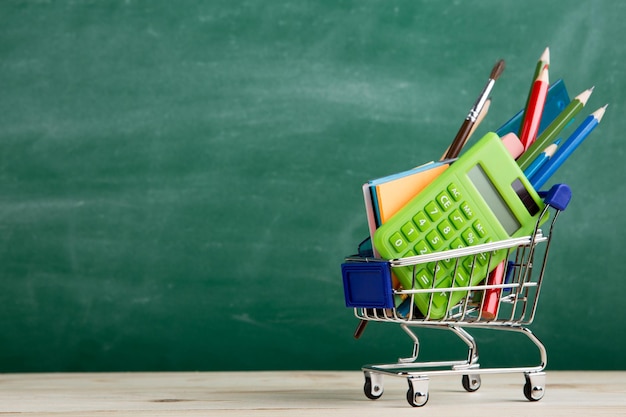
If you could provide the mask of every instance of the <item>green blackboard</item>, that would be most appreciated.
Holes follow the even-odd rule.
[[[390,360],[410,353],[410,342],[396,326],[372,325],[360,341],[351,339],[356,320],[344,305],[339,264],[367,234],[360,184],[439,157],[457,130],[497,59],[506,59],[507,67],[493,92],[491,110],[477,133],[495,129],[523,106],[536,60],[547,45],[552,51],[551,77],[565,79],[571,96],[596,85],[588,109],[610,104],[602,124],[553,179],[570,184],[574,194],[571,206],[559,219],[534,331],[547,344],[550,369],[626,369],[621,306],[626,265],[622,260],[624,174],[624,104],[626,51],[622,46],[626,3],[610,1],[565,2],[437,1],[330,1],[308,2],[84,0],[47,1],[7,0],[0,4],[0,371],[211,370],[282,369],[357,369],[364,363]],[[499,360],[526,360],[534,356],[495,332],[483,332],[481,353]],[[462,352],[463,347],[435,331],[424,333],[424,352]]]

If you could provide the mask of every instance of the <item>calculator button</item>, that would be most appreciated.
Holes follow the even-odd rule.
[[[480,220],[476,220],[473,224],[473,227],[476,232],[480,237],[484,237],[487,233]]]
[[[477,244],[478,244],[478,237],[474,231],[470,228],[469,228],[464,231],[461,235],[466,244],[470,246]]]
[[[437,262],[431,262],[427,264],[428,271],[432,272],[433,276],[437,278],[437,281],[439,281],[446,275],[445,272],[445,268],[441,261]]]
[[[407,243],[404,238],[404,237],[401,236],[399,232],[395,232],[389,239],[389,241],[396,251],[397,252],[399,253],[407,247]]]
[[[433,278],[431,273],[426,269],[421,269],[421,270],[417,272],[415,277],[418,284],[419,285],[423,288],[431,288],[432,284],[432,280]]]
[[[445,220],[440,223],[439,223],[437,227],[444,239],[449,240],[454,234],[454,230],[451,225],[447,220]]]
[[[420,211],[413,217],[413,220],[417,226],[419,230],[423,232],[429,229],[431,224],[424,212]]]
[[[441,210],[437,204],[433,201],[430,201],[425,207],[425,209],[429,217],[432,221],[435,221],[439,219],[443,214]]]
[[[414,249],[417,254],[422,255],[426,254],[430,252],[430,250],[425,241],[422,240],[415,245]]]
[[[453,202],[451,198],[446,191],[442,191],[441,193],[437,195],[437,201],[442,209],[446,211],[450,210],[453,206]]]
[[[414,256],[417,254],[412,250],[410,250],[406,252],[403,256],[404,257],[409,257]]]
[[[489,259],[488,255],[485,253],[481,253],[476,255],[476,258],[478,261],[482,266],[486,265]]]
[[[460,230],[464,228],[466,222],[465,218],[461,215],[461,212],[457,209],[456,209],[449,215],[449,219],[457,230]]]
[[[432,301],[434,306],[438,308],[444,307],[448,300],[449,292],[439,292],[437,293],[433,293],[433,297]],[[448,288],[451,286],[450,283],[450,279],[445,279],[441,284],[437,285],[437,288]]]
[[[455,274],[455,279],[456,283],[460,286],[465,286],[469,285],[469,275],[466,269],[461,266],[460,266],[456,269]]]
[[[454,200],[455,201],[459,201],[462,197],[462,195],[458,187],[453,183],[452,183],[447,187],[448,191]]]
[[[453,249],[458,249],[466,247],[466,246],[462,241],[460,238],[457,238],[451,243],[450,248]]]
[[[474,258],[473,256],[469,256],[465,258],[462,263],[463,265],[468,271],[472,271],[472,269],[474,269],[479,265],[475,264]]]
[[[433,230],[427,234],[426,237],[428,242],[432,249],[436,251],[442,247],[444,243],[444,241],[437,231]]]
[[[408,241],[411,242],[415,241],[418,237],[418,232],[415,227],[413,223],[409,221],[401,228],[402,232]]]
[[[461,203],[461,210],[467,219],[470,219],[474,217],[474,212],[470,205],[466,202],[462,202],[464,203]]]
[[[480,265],[481,264],[483,266],[487,265],[487,262],[489,262],[489,254],[485,253],[480,253],[476,255],[476,259]]]
[[[433,296],[433,305],[438,308],[440,308],[446,305],[448,293],[446,292],[441,292],[439,293],[434,293]]]
[[[456,261],[456,259],[452,258],[446,258],[448,259],[444,259],[441,261],[439,262],[442,262],[445,268],[449,268],[448,269],[453,267]],[[446,250],[448,249],[443,249]]]

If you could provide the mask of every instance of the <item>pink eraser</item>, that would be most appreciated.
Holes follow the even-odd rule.
[[[516,134],[511,132],[501,137],[503,143],[513,158],[516,159],[524,152],[524,147],[522,143]]]

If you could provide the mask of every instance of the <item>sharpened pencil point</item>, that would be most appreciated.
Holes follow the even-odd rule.
[[[593,91],[595,87],[592,87],[582,92],[574,98],[581,102],[584,105],[582,106],[586,105],[587,102]]]
[[[505,68],[505,61],[502,59],[500,59],[493,68],[490,77],[490,79],[497,80],[498,78],[504,70]]]
[[[605,111],[608,106],[608,103],[601,107],[591,114],[597,119],[597,120],[599,124],[602,119],[604,115]]]

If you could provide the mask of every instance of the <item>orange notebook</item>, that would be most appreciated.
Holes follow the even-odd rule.
[[[378,179],[369,181],[363,185],[363,191],[370,234],[372,237],[375,230],[388,220],[400,209],[414,197],[420,193],[423,189],[448,168],[449,164],[444,162],[431,162],[413,169]]]

